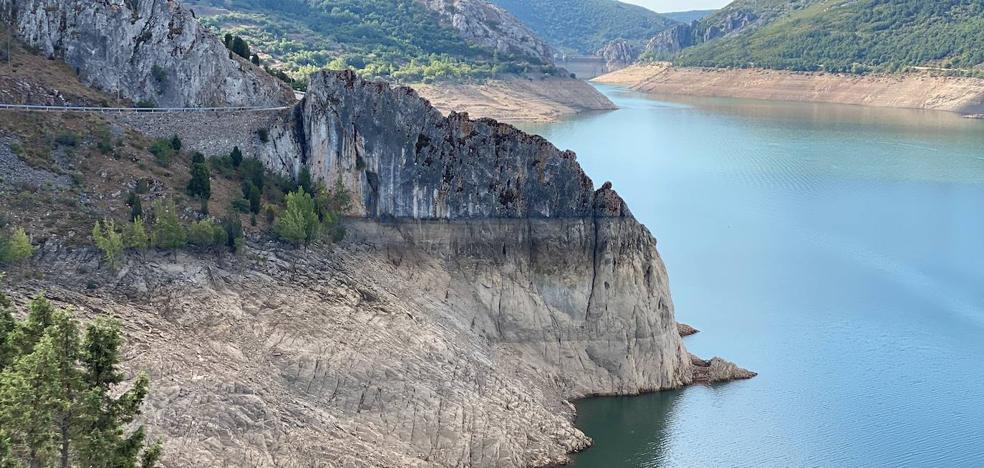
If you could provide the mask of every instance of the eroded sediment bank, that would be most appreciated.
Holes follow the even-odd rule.
[[[725,97],[785,101],[815,102],[945,111],[968,115],[984,113],[984,79],[934,76],[926,74],[880,75],[853,75],[829,73],[811,73],[756,69],[711,69],[676,67],[664,64],[652,65],[637,65],[595,78],[598,83],[619,85],[654,95],[676,95],[710,97]]]

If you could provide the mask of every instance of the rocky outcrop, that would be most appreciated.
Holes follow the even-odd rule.
[[[685,48],[695,45],[695,41],[693,33],[697,23],[695,22],[691,24],[680,24],[663,31],[655,36],[647,43],[645,51],[654,56],[660,58],[667,58]]]
[[[608,44],[603,48],[595,53],[604,59],[606,64],[606,71],[609,72],[623,68],[635,62],[639,54],[635,47],[634,47],[625,40],[619,39]]]
[[[19,37],[26,43],[52,58],[60,58],[75,68],[82,82],[111,94],[119,93],[134,101],[147,101],[161,107],[245,106],[277,106],[290,104],[295,100],[289,87],[246,61],[231,55],[222,43],[197,22],[192,13],[171,0],[0,0],[0,18],[14,26]]]
[[[525,25],[503,9],[484,0],[416,0],[440,15],[443,23],[457,30],[462,37],[470,43],[506,54],[545,64],[553,63],[554,50],[539,38]]]
[[[729,381],[750,379],[758,375],[756,373],[740,368],[733,363],[717,357],[707,361],[691,355],[691,359],[693,366],[693,383],[705,384],[709,384]]]

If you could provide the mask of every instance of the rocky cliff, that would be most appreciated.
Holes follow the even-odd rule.
[[[639,55],[638,50],[626,41],[619,39],[608,44],[603,48],[595,53],[605,60],[605,72],[611,72],[623,68],[635,62]]]
[[[13,25],[20,39],[49,57],[62,59],[77,70],[82,82],[111,94],[118,93],[134,101],[146,101],[162,107],[242,106],[278,106],[293,103],[293,94],[287,86],[242,59],[230,55],[221,42],[212,36],[197,22],[192,13],[171,0],[0,0],[0,19]]]
[[[473,44],[514,56],[528,58],[546,64],[553,63],[554,50],[539,38],[520,21],[504,10],[483,0],[417,0],[422,4],[439,14],[443,22],[457,30],[465,40]]]

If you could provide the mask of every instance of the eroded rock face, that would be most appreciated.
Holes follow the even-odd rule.
[[[417,0],[422,4],[440,15],[444,23],[456,29],[467,42],[518,57],[523,57],[547,64],[552,63],[553,49],[539,38],[525,25],[503,9],[491,4],[484,0]]]
[[[619,39],[610,43],[596,53],[599,56],[604,57],[606,64],[606,71],[612,71],[620,69],[635,62],[639,54],[635,47],[624,40]]]
[[[292,92],[286,85],[238,57],[231,57],[222,43],[197,22],[192,13],[172,0],[0,0],[0,18],[15,25],[17,33],[23,41],[49,57],[62,59],[77,70],[82,82],[111,94],[118,93],[134,101],[148,101],[160,107],[247,106],[273,106],[288,105],[294,101]]]
[[[650,40],[646,47],[646,51],[658,57],[665,58],[695,44],[693,32],[697,25],[697,21],[692,24],[683,24],[677,25],[659,33]]]
[[[680,386],[692,381],[691,362],[683,347],[675,321],[664,268],[651,235],[632,215],[608,182],[598,190],[577,163],[574,153],[560,151],[548,142],[492,120],[474,121],[459,113],[444,117],[411,90],[363,80],[348,71],[313,75],[307,96],[289,120],[274,133],[263,159],[267,166],[290,175],[307,166],[315,178],[329,184],[339,182],[354,195],[354,215],[375,221],[362,224],[362,240],[391,248],[412,248],[451,258],[449,268],[474,268],[451,279],[461,284],[464,318],[472,330],[558,372],[564,396],[575,397],[597,394],[628,394]]]

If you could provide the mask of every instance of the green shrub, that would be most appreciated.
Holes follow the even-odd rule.
[[[262,128],[257,130],[258,137],[261,142],[265,143],[269,142],[269,132],[266,128]]]
[[[132,249],[145,249],[149,247],[151,243],[151,239],[146,229],[145,224],[142,218],[138,216],[129,224],[127,226],[124,232],[124,247]]]
[[[135,103],[135,107],[137,108],[152,109],[158,107],[154,101],[147,99],[141,99]]]
[[[154,208],[156,217],[151,236],[153,246],[158,248],[173,249],[180,248],[186,245],[187,241],[187,234],[177,215],[177,210],[173,200],[165,200],[167,201],[157,203]]]
[[[287,195],[286,200],[286,206],[280,217],[275,221],[274,230],[280,238],[294,245],[308,244],[317,239],[320,225],[313,197],[305,192],[303,188],[298,188],[298,190]]]
[[[154,156],[158,164],[164,167],[168,167],[170,165],[172,160],[177,154],[170,141],[165,139],[161,139],[153,142],[149,149],[150,153]]]
[[[221,225],[226,234],[227,246],[232,250],[236,252],[240,251],[242,246],[244,243],[244,233],[240,217],[236,215],[228,215],[222,220]]]
[[[56,136],[55,141],[58,145],[73,147],[77,146],[78,142],[78,135],[71,132],[63,132]]]
[[[10,235],[5,238],[0,238],[0,263],[9,264],[13,264],[18,263],[31,257],[34,253],[34,249],[26,232],[23,228],[17,227]]]
[[[169,141],[170,146],[175,152],[179,152],[182,150],[183,144],[179,136],[174,134]]]
[[[121,263],[124,246],[123,236],[117,230],[114,221],[110,220],[105,220],[94,225],[92,232],[92,237],[96,245],[103,253],[105,262],[114,270],[118,269]]]
[[[128,195],[126,203],[131,209],[130,217],[131,221],[136,219],[142,217],[143,213],[142,206],[142,202],[140,198],[135,191],[131,191]]]
[[[242,198],[231,201],[231,209],[239,213],[249,213],[251,209],[250,202],[245,199]]]
[[[253,159],[246,159],[241,162],[240,167],[240,172],[244,180],[252,182],[259,190],[261,194],[264,192],[266,181],[266,173],[265,169],[260,161]]]
[[[261,204],[262,194],[259,188],[250,181],[248,180],[243,182],[242,187],[243,196],[249,203],[249,211],[254,214],[258,213],[261,208]]]
[[[228,241],[226,232],[223,227],[217,225],[209,219],[205,219],[191,224],[188,230],[188,240],[191,245],[203,248],[218,247],[227,245]]]

